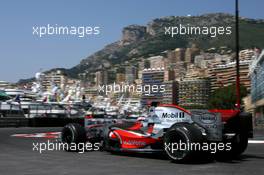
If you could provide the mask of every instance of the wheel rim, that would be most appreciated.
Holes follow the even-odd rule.
[[[183,143],[187,144],[185,136],[177,132],[173,131],[169,132],[166,138],[166,144],[176,144],[174,143],[178,144],[178,149],[176,150],[169,149],[165,149],[165,150],[169,156],[170,157],[175,160],[180,160],[184,158],[187,154],[187,148],[186,150],[182,150],[179,148],[180,144],[179,144],[180,142]]]

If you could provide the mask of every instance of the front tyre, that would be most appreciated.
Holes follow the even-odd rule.
[[[65,126],[64,127],[61,134],[61,138],[62,142],[67,144],[66,152],[67,151],[79,151],[77,150],[73,150],[70,148],[78,148],[78,144],[87,142],[86,141],[86,132],[84,128],[79,124],[75,123],[71,123]],[[72,147],[72,145],[75,145],[75,147]]]
[[[113,153],[118,152],[116,151],[120,149],[120,143],[119,139],[111,139],[110,137],[110,133],[112,132],[110,128],[109,127],[111,126],[107,126],[104,128],[103,139],[103,146],[104,144],[103,148],[104,150],[109,152],[111,153]]]

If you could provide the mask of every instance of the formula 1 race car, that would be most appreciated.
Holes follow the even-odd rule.
[[[86,121],[84,127],[76,123],[72,123],[65,126],[62,131],[61,138],[62,142],[69,144],[74,143],[76,144],[88,142],[93,143],[100,143],[102,149],[113,153],[118,152],[155,152],[159,151],[167,154],[170,159],[177,162],[185,162],[194,158],[198,152],[204,151],[207,152],[214,148],[216,144],[220,145],[216,151],[210,152],[225,156],[237,156],[243,153],[247,147],[248,142],[248,138],[253,137],[252,120],[251,114],[241,112],[238,110],[214,110],[210,111],[204,110],[198,110],[188,111],[176,105],[159,105],[161,106],[151,107],[147,115],[143,117],[139,117],[136,121],[130,121],[119,119],[103,118],[100,122],[91,116]],[[184,149],[179,149],[181,144],[185,144]],[[195,146],[195,149],[190,149],[190,146]],[[213,143],[214,147],[211,146]]]

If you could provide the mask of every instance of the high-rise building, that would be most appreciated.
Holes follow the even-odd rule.
[[[133,66],[126,66],[125,71],[125,75],[126,79],[125,77],[127,83],[131,84],[134,83],[135,79],[137,79],[137,70],[138,72],[137,67]]]
[[[126,79],[125,74],[121,73],[117,73],[116,76],[116,83],[120,84],[121,83],[126,81]]]
[[[150,68],[150,64],[149,60],[143,58],[138,64],[138,69],[141,70],[145,69]]]
[[[209,67],[209,63],[214,61],[216,57],[220,56],[219,55],[215,53],[202,53],[200,54],[196,56],[195,55],[194,62],[195,66],[199,67],[200,68],[205,69]]]
[[[168,62],[171,63],[176,63],[180,61],[184,61],[185,59],[185,49],[183,48],[177,48],[174,50],[170,51],[169,50],[167,54]]]
[[[254,55],[255,55],[255,51],[252,49],[244,49],[246,50],[241,50],[239,53],[239,58],[241,61],[246,60],[251,60]]]
[[[187,48],[185,52],[185,60],[183,60],[187,63],[194,63],[194,60],[195,56],[199,54],[200,50],[197,48],[195,44],[193,44],[191,48]]]
[[[66,74],[62,71],[60,70],[56,70],[58,71],[53,71],[48,73],[44,75],[41,81],[41,82],[43,89],[47,91],[47,90],[51,90],[52,86],[55,85],[63,90],[64,90],[64,89],[67,84],[68,78]]]
[[[189,64],[187,67],[188,72],[187,70],[184,77],[185,78],[201,78],[208,77],[206,69],[202,69],[198,67],[193,64]]]
[[[148,58],[148,59],[150,63],[150,68],[160,68],[165,67],[165,61],[163,56],[155,56]]]
[[[103,85],[107,84],[108,82],[108,75],[106,70],[101,70],[103,71],[97,71],[95,74],[95,80],[96,86]]]
[[[219,56],[218,55],[219,59],[216,58],[209,63],[208,73],[211,83],[211,91],[213,91],[221,87],[230,85],[236,83],[236,62],[232,60],[232,57],[227,55],[221,55],[223,56]],[[249,66],[254,58],[255,54],[254,50],[250,49],[246,49],[239,52],[240,66],[240,80],[241,84],[245,86],[249,91],[251,86],[250,83],[250,77],[248,76],[249,70]]]
[[[175,73],[173,69],[168,69],[164,71],[164,81],[170,81],[175,79]]]
[[[184,79],[180,81],[179,82],[179,104],[180,106],[189,107],[193,107],[197,108],[202,107],[207,107],[208,99],[209,101],[210,89],[210,81],[207,79]]]
[[[185,62],[181,61],[176,63],[173,65],[175,75],[175,79],[178,80],[182,79],[184,76],[185,78],[185,76],[187,72],[187,64]]]
[[[177,81],[164,81],[165,88],[165,92],[163,94],[163,98],[162,103],[165,104],[178,104],[178,91],[179,85]]]
[[[221,87],[230,85],[236,83],[236,64],[235,62],[231,62],[231,63],[219,65],[215,66],[217,67],[209,68],[209,76],[211,83],[211,91],[213,91]],[[251,60],[243,60],[245,61],[240,61],[240,80],[241,84],[245,86],[249,91],[250,88],[250,78],[248,77],[249,69],[249,65],[251,62]]]
[[[175,63],[176,61],[175,55],[175,51],[173,50],[169,50],[167,53],[167,59],[168,59],[170,63]]]
[[[251,65],[250,64],[250,69],[251,87],[251,100],[253,111],[254,121],[255,125],[264,125],[264,50],[262,50],[262,53],[257,57],[253,61]]]
[[[185,49],[183,48],[177,48],[174,50],[175,54],[175,58],[177,62],[180,61],[184,61],[185,59]]]
[[[144,107],[152,102],[157,102],[162,103],[163,98],[163,94],[161,91],[160,87],[163,85],[164,85],[164,68],[156,68],[158,69],[152,68],[154,69],[147,69],[143,70],[142,75],[142,84],[143,90],[141,98],[141,103]],[[156,87],[158,87],[158,91],[157,89]],[[152,88],[155,87],[155,89]]]

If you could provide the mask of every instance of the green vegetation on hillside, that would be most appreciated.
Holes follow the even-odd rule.
[[[220,88],[214,91],[211,95],[209,101],[209,109],[233,109],[235,108],[236,100],[236,85],[234,84],[235,85],[231,85],[224,87]],[[245,97],[247,94],[247,90],[245,86],[241,85],[240,89],[241,93],[241,99]]]

